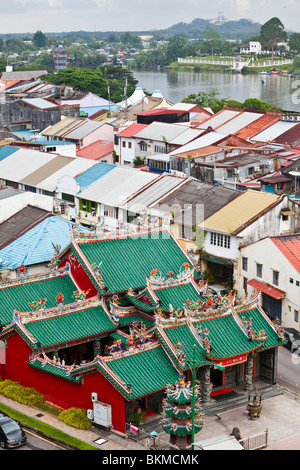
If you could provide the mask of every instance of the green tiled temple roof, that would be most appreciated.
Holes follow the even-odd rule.
[[[149,303],[144,301],[137,297],[131,296],[127,294],[126,295],[127,300],[128,298],[128,302],[129,302],[138,308],[145,312],[153,312],[156,305],[148,293],[147,296],[152,303],[150,305]]]
[[[168,338],[174,347],[179,343],[183,345],[183,351],[186,355],[186,361],[189,361],[189,364],[192,364],[193,358],[193,346],[196,345],[195,355],[196,367],[207,365],[212,363],[204,357],[205,351],[197,341],[191,331],[188,325],[184,324],[185,325],[180,325],[163,328],[163,332]],[[171,352],[168,346],[160,332],[157,328],[156,332],[158,336],[163,343],[167,350]],[[188,368],[185,365],[183,368],[184,369]]]
[[[35,281],[21,283],[16,285],[12,284],[8,287],[0,288],[0,325],[6,325],[11,323],[13,318],[13,313],[15,309],[21,312],[31,311],[33,309],[29,306],[29,302],[38,301],[42,298],[48,298],[44,308],[51,308],[56,306],[56,298],[59,293],[63,294],[65,304],[74,302],[73,293],[77,288],[68,274],[43,279]]]
[[[268,349],[284,344],[285,341],[280,339],[274,329],[270,324],[267,318],[260,312],[258,308],[255,308],[250,310],[246,310],[238,314],[240,319],[244,318],[248,322],[251,316],[253,329],[257,332],[262,330],[266,330],[266,339],[265,343],[261,349],[264,350]]]
[[[195,328],[197,325],[203,329],[206,327],[209,332],[209,338],[211,341],[211,350],[209,354],[209,358],[220,359],[226,359],[238,356],[252,352],[263,345],[263,342],[258,340],[250,341],[239,325],[231,314],[227,314],[219,317],[210,317],[209,319],[194,323]]]
[[[112,321],[106,314],[101,306],[97,306],[75,311],[71,313],[63,314],[26,323],[24,326],[29,333],[38,341],[41,343],[41,347],[44,348],[50,347],[56,345],[68,343],[85,338],[94,337],[116,329],[116,325]]]
[[[185,301],[188,306],[187,301],[189,300],[192,302],[196,302],[199,300],[203,301],[205,297],[201,297],[197,292],[193,286],[191,282],[187,284],[184,284],[167,288],[157,289],[154,292],[155,294],[161,302],[159,307],[163,310],[169,310],[170,303],[174,308],[182,309]]]
[[[29,361],[29,365],[37,369],[53,375],[55,375],[64,379],[66,379],[72,382],[80,383],[80,382],[76,376],[68,375],[67,374],[66,370],[62,369],[59,368],[51,364],[47,363],[44,366],[40,361],[36,360],[34,361]]]
[[[135,321],[139,322],[142,321],[147,329],[152,327],[154,324],[154,317],[153,320],[149,318],[149,319],[144,317],[144,316],[137,314],[132,314],[132,315],[121,317],[119,319],[118,329],[120,327],[124,327],[130,325]]]
[[[100,271],[105,285],[108,289],[106,293],[127,292],[128,288],[140,289],[146,286],[146,277],[149,277],[152,270],[157,268],[164,277],[170,270],[175,273],[179,273],[182,264],[187,262],[192,266],[187,254],[179,246],[169,232],[162,230],[156,233],[151,233],[138,236],[129,236],[125,238],[100,240],[91,240],[87,242],[76,241],[71,244],[71,248],[75,255],[79,257],[82,263],[84,268],[95,285],[99,289],[97,283],[93,277],[86,264],[92,265],[94,262],[97,266],[101,263]],[[78,245],[78,251],[75,249]]]
[[[142,352],[108,362],[108,365],[111,370],[127,384],[131,384],[132,388],[132,394],[130,395],[130,399],[141,397],[164,389],[167,384],[174,383],[178,380],[179,376],[178,372],[171,363],[161,346]]]

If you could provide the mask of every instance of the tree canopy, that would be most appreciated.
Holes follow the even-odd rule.
[[[274,49],[278,42],[285,41],[287,38],[287,34],[282,23],[277,17],[273,17],[263,25],[261,27],[260,40],[264,48],[271,49],[272,51],[272,61],[274,57]]]
[[[226,106],[230,108],[241,109],[245,108],[248,109],[252,109],[261,111],[278,112],[280,111],[280,109],[266,102],[261,101],[255,98],[246,99],[243,103],[238,101],[226,98],[218,98],[219,92],[215,89],[208,93],[203,92],[199,92],[196,94],[191,94],[182,100],[182,102],[187,103],[193,103],[205,108],[211,108],[214,113],[216,113],[221,110]]]
[[[101,66],[94,68],[69,68],[59,71],[58,73],[48,74],[43,78],[49,82],[59,85],[67,85],[82,91],[88,91],[107,99],[108,97],[108,85],[110,89],[110,97],[113,102],[118,102],[123,99],[126,77],[127,79],[127,90],[128,96],[134,92],[137,81],[133,76],[132,72],[122,68],[121,66]]]

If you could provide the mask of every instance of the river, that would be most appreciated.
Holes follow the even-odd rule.
[[[276,75],[246,74],[234,74],[230,72],[194,72],[166,70],[158,70],[156,71],[133,71],[134,76],[138,81],[141,88],[152,94],[157,87],[165,97],[174,104],[179,102],[190,94],[194,93],[203,92],[208,93],[214,89],[218,91],[218,98],[228,98],[243,102],[249,98],[255,98],[269,103],[287,111],[300,111],[300,79]]]

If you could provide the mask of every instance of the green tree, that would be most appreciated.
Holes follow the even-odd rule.
[[[192,103],[202,107],[207,107],[211,108],[214,113],[218,112],[219,110],[223,108],[223,104],[221,100],[216,97],[219,95],[219,92],[215,89],[208,93],[203,92],[199,92],[196,94],[191,94],[182,100],[183,103]]]
[[[290,50],[299,53],[300,51],[300,33],[293,33],[290,35],[289,42]]]
[[[47,43],[47,36],[40,30],[38,30],[33,36],[33,41],[36,47],[39,48],[45,47]]]
[[[263,25],[261,27],[260,40],[264,48],[271,49],[272,51],[272,61],[274,58],[274,49],[277,44],[282,41],[286,40],[287,34],[282,23],[277,17],[273,17]]]
[[[214,55],[214,51],[216,47],[218,47],[221,41],[221,36],[220,36],[211,28],[206,28],[203,32],[203,34],[206,40],[210,45],[211,53],[212,57]]]

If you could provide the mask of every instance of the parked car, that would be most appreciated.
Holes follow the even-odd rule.
[[[12,418],[8,415],[1,411],[0,412],[0,443],[1,447],[6,448],[11,448],[18,447],[25,444],[27,439],[26,434],[17,421]]]
[[[286,330],[284,330],[284,336],[287,341],[288,342],[283,345],[287,348],[292,352],[293,352],[298,348],[298,344],[297,344],[293,333]]]
[[[228,290],[223,287],[225,286],[219,285],[210,285],[212,286],[208,287],[208,293],[212,295],[218,295],[219,297],[223,297],[229,294],[229,292]]]

